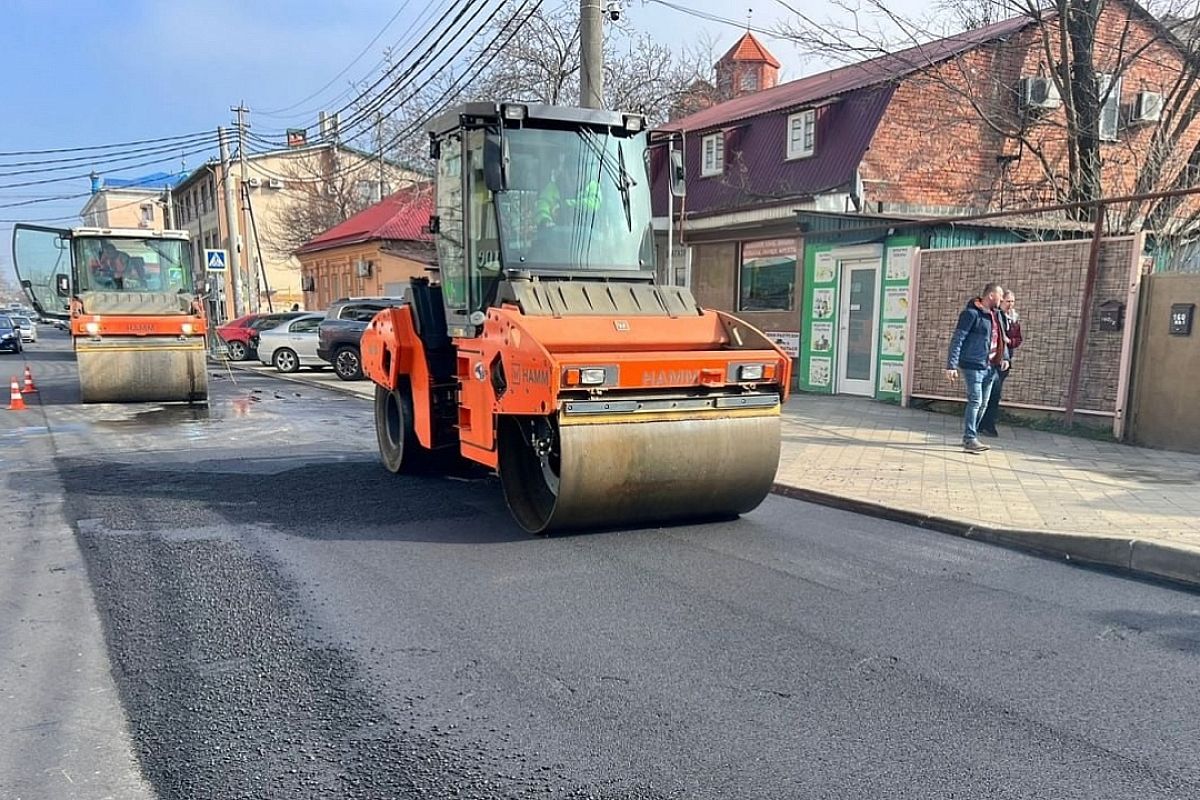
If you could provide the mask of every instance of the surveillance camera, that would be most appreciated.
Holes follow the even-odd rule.
[[[621,20],[623,11],[619,2],[612,1],[606,4],[605,12],[611,22],[617,22]]]

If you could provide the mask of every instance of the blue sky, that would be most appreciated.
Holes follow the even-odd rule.
[[[351,80],[366,77],[380,60],[385,47],[396,44],[412,31],[431,0],[411,0],[375,45],[334,84],[288,114],[269,118],[263,112],[289,107],[324,86],[349,64],[403,5],[403,0],[357,0],[340,4],[321,0],[124,0],[5,0],[0,42],[0,102],[10,123],[0,127],[0,152],[106,144],[209,131],[230,122],[229,106],[243,99],[252,110],[251,121],[256,133],[274,133],[290,126],[312,124],[320,107],[334,107]],[[673,46],[711,35],[725,49],[741,34],[736,28],[688,15],[645,0],[626,0],[627,21],[635,30],[669,31]],[[11,220],[65,217],[77,214],[86,198],[0,208],[0,262],[8,273]],[[752,5],[754,27],[769,28],[788,13],[777,0],[759,0],[741,7],[722,0],[675,0],[697,10],[743,21]],[[38,186],[0,188],[0,205],[89,191],[87,179]],[[766,40],[784,65],[784,78],[795,78],[819,68],[805,63],[787,42]],[[54,175],[5,176],[12,161],[52,158],[57,156],[0,157],[0,187],[16,182],[89,172],[87,161]],[[108,168],[111,177],[127,177],[181,166],[179,156],[162,163],[134,169]],[[202,154],[187,157],[189,169],[204,161]]]

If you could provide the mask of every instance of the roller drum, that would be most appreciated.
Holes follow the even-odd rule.
[[[175,340],[159,343],[146,339],[131,339],[123,342],[108,338],[99,344],[77,339],[76,352],[82,403],[163,402],[208,403],[208,384],[206,354],[202,340],[184,342]]]
[[[780,453],[780,418],[777,407],[773,412],[646,421],[611,421],[561,425],[557,434],[557,450],[546,460],[530,446],[528,423],[512,418],[501,418],[499,472],[510,509],[524,529],[533,532],[732,517],[758,507],[773,485]]]

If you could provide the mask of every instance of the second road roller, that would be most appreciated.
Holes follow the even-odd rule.
[[[656,284],[646,124],[640,115],[519,103],[471,103],[437,117],[430,127],[430,154],[436,163],[431,230],[439,253],[436,280],[413,278],[404,305],[381,311],[361,339],[364,370],[374,383],[375,426],[382,461],[392,472],[435,469],[462,458],[496,469],[511,513],[529,533],[733,517],[757,507],[772,487],[780,451],[780,413],[790,385],[791,358],[760,331],[729,314],[700,307],[686,288]]]
[[[56,229],[22,224],[14,227],[13,243],[14,264],[23,288],[41,317],[69,320],[78,369],[81,400],[85,403],[116,402],[183,402],[205,405],[208,401],[205,336],[206,320],[201,301],[195,292],[187,231],[95,228]]]

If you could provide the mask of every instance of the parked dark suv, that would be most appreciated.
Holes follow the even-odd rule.
[[[317,355],[332,364],[338,377],[347,381],[361,380],[363,376],[360,353],[360,340],[367,325],[380,310],[403,304],[403,298],[376,297],[372,298],[346,298],[331,303],[324,320],[319,324]]]

